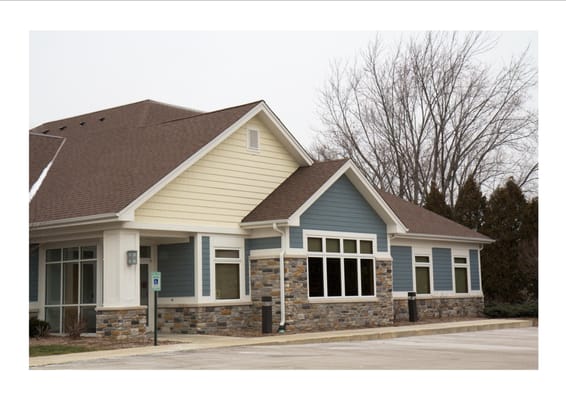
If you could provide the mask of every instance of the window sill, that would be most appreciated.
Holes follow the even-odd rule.
[[[333,303],[345,303],[376,302],[378,301],[377,297],[373,296],[369,296],[365,297],[357,296],[356,297],[351,297],[309,297],[308,299],[309,303],[324,303],[328,304]]]
[[[416,296],[417,300],[422,299],[427,299],[450,298],[475,298],[484,296],[481,291],[472,291],[474,292],[462,293],[457,293],[443,292],[428,294],[417,294]],[[407,292],[393,292],[393,300],[407,300],[408,296]]]

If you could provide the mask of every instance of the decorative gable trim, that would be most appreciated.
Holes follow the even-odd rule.
[[[299,208],[294,212],[288,220],[290,226],[300,226],[300,216],[305,212],[342,176],[346,175],[354,186],[373,209],[384,221],[387,226],[387,234],[393,234],[406,233],[408,230],[379,194],[374,190],[352,162],[348,161],[329,179]]]

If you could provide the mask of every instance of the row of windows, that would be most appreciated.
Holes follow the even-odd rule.
[[[373,296],[375,292],[375,275],[373,254],[374,246],[373,240],[326,237],[307,237],[308,261],[308,296],[314,298],[335,297]]]
[[[375,240],[328,237],[307,237],[308,260],[308,295],[313,298],[375,296],[375,265],[373,256]],[[96,246],[86,246],[52,249],[46,250],[46,297],[45,301],[48,318],[59,332],[64,330],[64,320],[79,318],[92,319],[91,307],[96,304]],[[242,270],[243,262],[240,249],[216,248],[214,254],[215,298],[219,300],[241,299],[242,294]],[[418,294],[431,294],[431,261],[429,255],[416,255],[414,259],[416,290]],[[469,266],[467,257],[453,257],[455,293],[469,293],[468,277]],[[143,246],[139,253],[145,257],[150,257],[150,248]]]
[[[429,256],[418,255],[414,257],[416,288],[417,294],[431,294],[431,268]],[[469,293],[468,276],[468,271],[469,269],[467,257],[453,257],[454,279],[454,287],[455,293]]]

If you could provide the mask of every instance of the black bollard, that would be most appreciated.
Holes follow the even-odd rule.
[[[269,296],[263,296],[262,299],[262,333],[272,333],[272,298]]]
[[[416,298],[416,292],[408,292],[408,300],[409,320],[411,322],[416,322],[418,319],[417,305]]]

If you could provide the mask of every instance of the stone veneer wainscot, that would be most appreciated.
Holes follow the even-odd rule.
[[[421,298],[417,295],[417,313],[419,320],[430,319],[437,319],[459,317],[483,317],[484,299],[481,295],[472,297],[468,296],[457,296],[435,297]],[[407,299],[396,298],[394,301],[394,311],[395,321],[409,321],[408,304]]]
[[[102,307],[96,308],[96,337],[109,337],[120,340],[144,336],[146,332],[146,321],[147,306],[141,306],[139,307],[116,308],[108,307]]]

